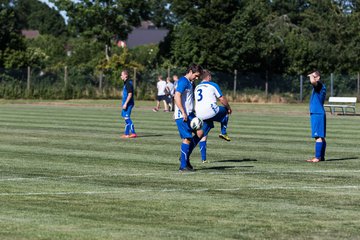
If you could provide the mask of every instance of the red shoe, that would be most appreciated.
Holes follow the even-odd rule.
[[[126,135],[125,134],[121,135],[121,138],[130,138],[130,135]]]
[[[129,138],[137,138],[137,134],[134,133],[130,135],[129,134]]]

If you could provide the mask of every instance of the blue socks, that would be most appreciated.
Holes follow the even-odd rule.
[[[180,169],[183,169],[187,167],[187,162],[189,154],[190,146],[190,145],[183,143],[181,145],[181,150],[180,165]]]
[[[226,135],[227,133],[227,128],[229,116],[227,115],[222,119],[221,124],[221,134]]]
[[[316,142],[315,145],[315,156],[317,159],[321,159],[322,156],[323,142]]]
[[[135,134],[135,131],[133,123],[131,119],[130,118],[126,118],[128,119],[125,119],[125,135],[129,135],[130,133],[131,130],[131,133]]]
[[[200,141],[199,144],[200,150],[202,161],[206,161],[206,150],[207,142],[205,141]]]
[[[326,141],[323,141],[322,143],[321,156],[321,160],[325,160],[325,155],[326,145]]]

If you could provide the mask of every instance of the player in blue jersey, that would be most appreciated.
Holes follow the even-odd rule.
[[[189,156],[195,146],[194,142],[198,142],[202,136],[202,130],[197,131],[197,132],[193,137],[193,131],[190,126],[191,119],[195,117],[194,110],[194,95],[192,82],[196,79],[200,77],[202,73],[202,66],[195,64],[191,64],[188,68],[186,74],[177,81],[176,88],[174,98],[175,102],[175,106],[174,117],[176,124],[178,128],[179,134],[182,139],[181,149],[180,156],[180,165],[179,172],[190,171],[194,170],[190,163]]]
[[[125,122],[125,127],[124,134],[120,137],[123,138],[135,138],[138,136],[137,135],[135,131],[134,125],[131,119],[131,113],[134,106],[134,92],[133,83],[131,79],[129,79],[129,75],[127,70],[123,70],[121,73],[121,78],[124,82],[123,92],[122,103],[122,111],[121,116],[124,118]]]
[[[326,87],[320,80],[320,71],[314,71],[307,76],[310,78],[310,82],[313,87],[312,93],[310,99],[310,117],[312,136],[315,140],[315,157],[306,161],[310,162],[316,162],[325,161],[326,139],[325,141],[326,133],[326,114],[323,106],[326,96]]]
[[[232,112],[232,110],[226,98],[222,93],[219,86],[215,83],[211,81],[211,73],[207,70],[203,70],[202,81],[195,89],[195,108],[196,116],[200,118],[204,121],[203,127],[204,135],[199,144],[202,160],[203,164],[207,161],[206,156],[207,136],[209,132],[214,126],[213,122],[216,121],[221,123],[221,133],[219,137],[227,141],[231,141],[230,137],[227,134],[227,128],[229,116]],[[217,106],[217,100],[218,99],[223,106]]]

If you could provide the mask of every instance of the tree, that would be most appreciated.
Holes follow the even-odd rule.
[[[16,58],[21,55],[25,55],[26,46],[22,37],[21,36],[19,28],[17,27],[17,23],[13,6],[14,6],[12,2],[8,1],[0,1],[0,26],[1,24],[0,33],[0,67],[4,67],[5,65],[9,65],[8,62],[14,62],[10,59],[13,59],[12,55],[17,56]]]
[[[137,0],[101,0],[93,1],[83,0],[79,1],[57,0],[49,0],[56,5],[59,10],[65,11],[68,17],[68,25],[74,36],[82,36],[82,37],[94,39],[110,47],[112,41],[122,40],[127,39],[128,34],[134,26],[139,26],[142,19],[147,20],[149,16],[149,6],[147,1]]]
[[[18,20],[20,29],[31,29],[38,30],[42,34],[46,34],[56,36],[60,36],[66,34],[67,31],[64,18],[60,14],[57,10],[50,8],[47,4],[39,2],[38,0],[16,0],[14,9],[16,13]]]

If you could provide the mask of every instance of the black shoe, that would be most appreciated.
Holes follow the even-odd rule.
[[[193,170],[193,166],[190,164],[190,160],[188,160],[187,163],[187,168],[191,169],[192,170]]]
[[[188,172],[194,172],[195,170],[194,169],[187,166],[188,167],[183,168],[179,168],[179,172],[181,173]]]
[[[187,160],[187,168],[192,169],[193,169],[193,167],[190,163],[190,160]],[[181,157],[179,157],[179,162],[181,162]],[[180,170],[180,169],[179,168],[179,170]]]

